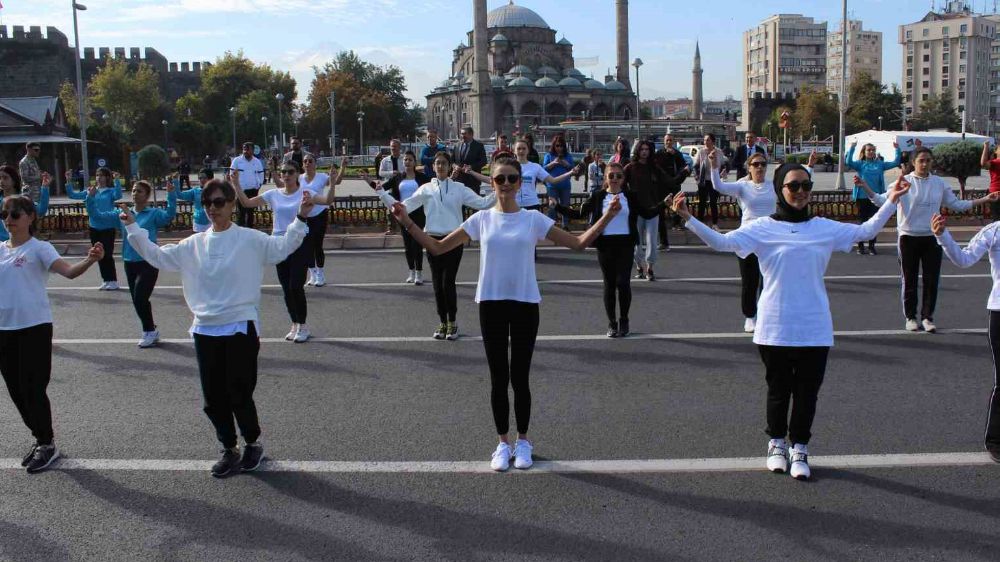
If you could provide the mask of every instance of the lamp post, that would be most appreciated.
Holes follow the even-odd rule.
[[[235,117],[236,109],[233,105],[229,110],[231,114],[232,132],[232,142],[233,150],[236,151],[236,136]]]
[[[364,153],[363,135],[364,117],[364,112],[360,110],[357,113],[357,118],[359,126],[359,154],[363,159]]]
[[[80,51],[79,43],[78,20],[77,11],[86,11],[87,7],[74,1],[72,2],[73,14],[73,22],[75,41],[75,57],[77,88],[78,117],[79,121],[81,140],[81,152],[83,184],[85,187],[89,185],[89,163],[87,141],[87,117],[85,108],[86,106],[83,93],[83,86]]]
[[[164,118],[161,122],[162,126],[163,124],[164,132],[164,147],[163,145],[164,150],[167,150],[167,147],[169,143],[168,138],[168,121]]]
[[[812,130],[813,136],[812,134],[812,139],[815,145],[818,140],[817,133],[817,128],[815,124],[812,125]]]
[[[883,130],[883,116],[879,116],[878,118],[879,124],[879,129],[880,131]]]
[[[330,138],[331,156],[334,156],[336,152],[335,147],[335,142],[336,138],[335,133],[335,92],[331,91],[327,99],[330,110],[330,118],[331,134]]]
[[[283,144],[284,140],[283,135],[283,125],[282,102],[285,97],[282,93],[278,93],[275,97],[278,102],[279,124],[279,131],[278,148],[280,153],[284,154],[283,148]]]
[[[641,134],[641,105],[639,93],[639,70],[643,63],[642,58],[635,58],[632,65],[636,70],[636,138],[640,138]]]
[[[838,191],[846,189],[844,177],[844,148],[846,132],[846,109],[847,83],[846,79],[848,50],[848,43],[847,39],[850,28],[847,16],[847,0],[842,0],[842,25],[841,36],[840,79],[838,101],[838,115],[839,119],[838,130],[838,174],[835,187]]]
[[[261,117],[262,125],[263,123],[264,137],[263,148],[265,151],[268,149],[267,126],[267,116],[265,115]]]

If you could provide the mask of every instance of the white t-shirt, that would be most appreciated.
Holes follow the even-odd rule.
[[[252,157],[248,160],[242,154],[233,158],[230,169],[239,170],[239,178],[240,188],[244,190],[255,189],[260,188],[263,183],[264,171],[264,167],[261,161],[257,157]]]
[[[479,279],[475,298],[476,302],[499,300],[511,300],[529,303],[539,303],[541,299],[536,276],[534,254],[537,243],[545,238],[554,223],[552,219],[535,210],[520,209],[517,213],[504,213],[494,208],[477,212],[464,222],[462,227],[472,240],[480,241],[480,256]]]
[[[400,200],[405,200],[412,196],[420,186],[418,182],[414,179],[403,179],[400,183],[399,188]]]
[[[540,165],[533,162],[521,163],[522,184],[518,194],[518,204],[522,207],[540,205],[540,201],[538,197],[536,183],[543,182],[552,175]]]
[[[28,242],[14,249],[7,242],[0,244],[0,294],[5,295],[0,301],[0,330],[16,330],[52,322],[51,310],[47,294],[46,287],[50,266],[61,257],[50,243],[31,238]]]
[[[272,235],[284,235],[288,227],[295,219],[302,200],[303,189],[301,188],[290,195],[285,195],[281,189],[272,189],[260,195],[268,204],[272,211],[273,219]]]
[[[624,193],[620,193],[619,200],[621,204],[621,210],[610,222],[603,231],[603,235],[629,235],[629,207],[627,198]],[[602,205],[602,215],[607,214],[610,206],[614,199],[614,194],[608,193],[604,198]]]
[[[329,180],[329,175],[322,172],[317,172],[312,181],[307,183],[305,175],[300,175],[301,188],[308,190],[314,196],[323,194]],[[327,210],[328,205],[314,205],[313,209],[310,213],[307,218],[318,216]]]

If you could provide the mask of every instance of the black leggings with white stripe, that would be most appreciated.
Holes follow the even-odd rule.
[[[1000,450],[1000,393],[997,388],[1000,384],[1000,311],[989,311],[989,338],[994,365],[994,385],[990,400],[986,426],[985,443],[987,450]]]

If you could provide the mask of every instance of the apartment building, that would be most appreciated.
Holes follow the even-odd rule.
[[[860,20],[849,20],[847,37],[846,84],[848,92],[853,78],[861,73],[865,73],[877,81],[882,83],[882,52],[883,44],[881,32],[865,30]],[[827,35],[826,88],[830,93],[839,94],[841,83],[841,68],[844,57],[842,52],[843,24],[841,23],[836,31],[832,31]]]

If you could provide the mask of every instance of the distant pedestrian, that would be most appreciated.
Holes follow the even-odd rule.
[[[299,169],[303,169],[303,158],[310,153],[303,149],[301,140],[296,136],[292,136],[289,142],[291,150],[283,155],[280,163],[283,164],[293,160],[297,162]]]
[[[92,244],[101,243],[104,250],[103,256],[99,263],[100,274],[102,279],[102,284],[98,290],[115,291],[119,289],[117,278],[117,272],[113,253],[118,225],[118,221],[99,214],[88,216],[90,240]],[[95,209],[101,212],[114,211],[116,207],[115,202],[123,197],[121,186],[118,179],[107,167],[101,167],[96,170],[95,181],[97,186],[80,189],[75,189],[71,182],[67,182],[67,196],[71,199],[85,201],[89,198],[96,200],[92,204]]]
[[[617,163],[623,166],[627,166],[631,159],[630,156],[630,149],[628,143],[628,141],[620,137],[613,143],[613,153],[608,163]]]
[[[467,126],[462,128],[461,135],[461,142],[454,147],[452,157],[456,167],[451,178],[460,182],[468,187],[478,195],[481,190],[481,182],[467,172],[471,170],[480,173],[488,163],[484,145],[474,138],[474,130]]]
[[[237,186],[249,200],[258,195],[264,179],[264,167],[262,162],[252,154],[254,146],[252,142],[245,142],[242,146],[242,155],[232,161],[230,169],[231,173],[239,178]],[[238,224],[248,228],[253,228],[254,222],[253,210],[240,204],[238,219]]]
[[[552,176],[560,176],[568,172],[572,172],[575,166],[574,160],[569,151],[566,139],[561,135],[556,135],[553,139],[542,163],[543,168]],[[550,184],[547,190],[547,196],[558,201],[563,207],[568,207],[571,200],[572,184],[569,178]],[[557,211],[553,206],[548,209],[547,215],[554,220],[558,217]],[[569,218],[563,215],[561,220],[564,230],[568,227]]]
[[[427,143],[421,151],[420,158],[420,163],[422,166],[424,175],[428,177],[433,177],[434,173],[433,164],[435,155],[439,152],[446,151],[445,145],[439,142],[437,130],[430,129],[427,134]]]
[[[11,165],[2,165],[0,168],[0,204],[5,197],[12,197],[22,194],[22,187],[18,168]],[[42,172],[40,192],[39,200],[36,204],[36,212],[39,219],[46,215],[49,206],[50,198],[51,176],[46,172]],[[1,221],[0,223],[0,241],[7,241],[9,238],[9,234]]]
[[[22,185],[22,190],[23,194],[28,196],[33,202],[37,203],[39,199],[40,195],[42,171],[38,160],[41,154],[41,146],[38,142],[30,141],[25,145],[26,153],[19,163],[19,172]]]
[[[894,159],[888,162],[878,159],[876,147],[870,143],[863,145],[861,158],[855,160],[854,156],[857,141],[851,143],[846,156],[846,164],[857,171],[875,193],[886,193],[884,173],[888,170],[899,166],[902,155],[901,151],[897,143],[893,143],[895,154]],[[861,189],[855,187],[852,194],[852,198],[858,205],[859,222],[864,222],[876,213],[876,208],[874,204]],[[859,243],[857,251],[859,255],[877,254],[876,245],[877,240],[874,238],[868,242],[868,249],[865,248],[864,242]]]
[[[187,190],[180,190],[178,187],[178,198],[192,203],[193,210],[192,217],[192,228],[195,233],[207,231],[211,225],[210,221],[201,200],[201,195],[207,183],[213,179],[211,170],[207,168],[203,168],[198,175],[199,185]]]
[[[313,209],[306,224],[309,228],[308,236],[313,253],[308,263],[309,273],[307,285],[319,287],[325,286],[325,259],[324,242],[329,223],[329,205],[320,203],[324,199],[329,203],[335,199],[335,189],[342,181],[346,168],[346,157],[342,158],[338,171],[335,175],[331,167],[330,174],[317,172],[315,156],[307,154],[303,159],[305,166],[304,173],[300,178],[303,188],[311,192],[313,196]],[[328,189],[329,193],[324,195]]]

